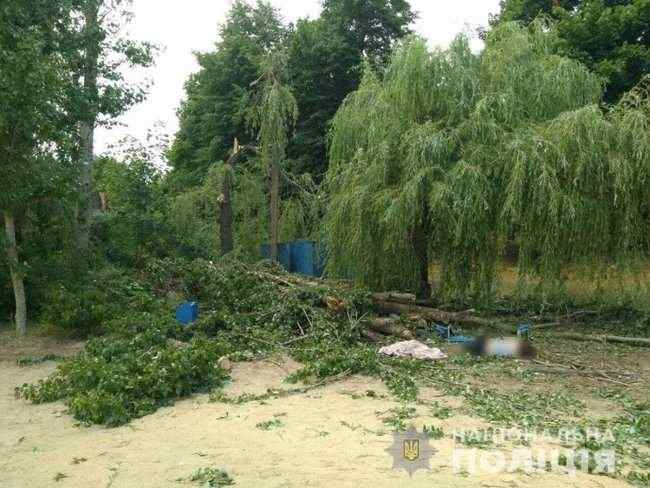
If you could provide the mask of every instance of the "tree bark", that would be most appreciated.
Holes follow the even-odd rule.
[[[560,333],[553,333],[550,337],[559,338],[564,338],[579,341],[587,341],[607,343],[608,342],[619,343],[623,343],[638,346],[650,347],[650,338],[628,337],[624,336],[604,335],[591,335],[569,332],[562,332]]]
[[[8,211],[4,211],[5,228],[7,243],[7,253],[9,260],[9,265],[15,300],[15,321],[17,334],[21,336],[26,335],[26,323],[27,315],[24,278],[19,269],[18,251],[17,247],[15,222],[14,215]]]
[[[419,281],[417,293],[417,298],[426,300],[431,297],[431,288],[429,280],[429,256],[428,249],[429,245],[428,241],[429,235],[429,211],[425,203],[422,218],[422,222],[416,226],[413,236],[413,245],[418,264],[419,276]]]
[[[279,223],[279,181],[280,171],[279,164],[276,160],[271,167],[271,185],[270,208],[271,221],[270,230],[270,234],[271,260],[277,263],[278,259]]]
[[[81,213],[80,230],[78,236],[78,248],[84,252],[88,249],[90,237],[90,228],[93,214],[97,205],[93,194],[92,173],[94,158],[94,132],[96,123],[98,90],[97,82],[98,78],[98,62],[101,48],[97,33],[99,29],[99,15],[100,1],[88,1],[83,8],[84,23],[84,42],[83,83],[83,87],[87,106],[80,123],[79,131],[80,139],[80,155],[82,166],[82,190],[86,200]]]
[[[413,333],[399,324],[397,320],[386,318],[375,318],[367,321],[367,325],[372,331],[405,339],[410,340],[414,338]]]
[[[232,174],[232,169],[230,165],[226,163],[222,186],[222,192],[220,200],[220,252],[222,256],[232,252],[234,245],[232,224],[233,226],[233,216],[231,196]]]
[[[373,298],[375,304],[383,313],[409,314],[418,315],[425,319],[437,322],[448,323],[456,323],[468,326],[480,327],[497,329],[504,332],[511,334],[516,332],[515,328],[502,324],[497,323],[485,318],[473,316],[468,312],[448,312],[428,307],[413,304],[409,304],[380,300]]]

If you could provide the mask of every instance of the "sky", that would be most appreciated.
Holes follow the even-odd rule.
[[[96,136],[96,152],[100,155],[128,135],[144,141],[150,130],[171,136],[178,130],[177,110],[184,96],[184,84],[190,75],[200,69],[193,53],[213,50],[218,37],[218,28],[225,18],[232,0],[133,0],[134,21],[130,24],[126,32],[132,39],[150,41],[162,47],[153,68],[129,73],[128,79],[132,81],[150,80],[153,84],[145,101],[134,107],[120,118],[117,126],[110,129],[98,129]],[[472,32],[476,27],[487,25],[489,14],[497,12],[499,0],[411,0],[412,9],[420,15],[412,30],[426,38],[431,46],[446,47],[459,32]],[[271,0],[272,4],[279,9],[284,19],[289,23],[305,17],[317,18],[320,11],[320,0]],[[473,48],[480,49],[480,41],[475,38]]]

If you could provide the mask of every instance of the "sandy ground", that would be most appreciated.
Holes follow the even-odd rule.
[[[13,390],[16,385],[37,380],[53,371],[57,363],[51,362],[19,368],[14,357],[0,357],[0,487],[149,488],[199,486],[183,480],[198,468],[211,467],[226,470],[240,487],[371,487],[375,488],[414,487],[556,488],[560,487],[609,488],[629,486],[611,478],[580,473],[574,476],[554,473],[458,474],[452,468],[453,440],[447,437],[430,443],[438,451],[431,459],[431,470],[416,472],[411,478],[405,471],[392,469],[392,457],[385,450],[394,443],[390,428],[382,423],[383,412],[398,405],[388,397],[383,384],[371,379],[355,377],[299,395],[238,405],[209,402],[207,395],[196,395],[121,428],[82,427],[66,414],[62,402],[35,406],[14,398]],[[225,390],[230,396],[245,392],[264,393],[268,387],[286,387],[281,380],[298,366],[290,361],[274,362],[239,363],[234,366],[233,381]],[[459,428],[479,428],[485,425],[479,420],[459,415],[443,420],[426,417],[427,408],[421,404],[417,411],[422,415],[413,421],[419,429],[423,423],[440,427],[447,433]],[[425,390],[422,398],[453,405],[457,400],[444,397],[434,390]],[[258,423],[279,418],[283,426],[267,430],[256,428]],[[369,389],[377,393],[374,399],[364,395]],[[77,346],[68,346],[68,352],[73,351]],[[507,454],[512,447],[502,447]]]

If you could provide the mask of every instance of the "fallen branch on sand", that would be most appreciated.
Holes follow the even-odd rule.
[[[548,363],[538,360],[533,360],[533,363],[541,366],[529,367],[528,370],[547,374],[563,374],[576,375],[588,377],[596,377],[603,380],[627,386],[632,383],[639,381],[640,376],[638,373],[607,370],[570,367],[564,365]]]
[[[588,341],[606,343],[623,343],[632,345],[650,347],[650,338],[642,338],[621,336],[609,335],[590,335],[571,332],[562,332],[560,333],[553,333],[553,337],[559,338],[563,338],[580,341]]]

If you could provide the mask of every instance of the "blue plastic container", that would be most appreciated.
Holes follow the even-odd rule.
[[[199,311],[197,302],[185,302],[177,307],[176,312],[176,320],[183,325],[187,325],[194,322],[198,319],[198,315]]]
[[[466,343],[474,341],[474,337],[470,336],[456,335],[451,326],[444,325],[440,324],[434,324],[434,328],[436,333],[442,338],[446,340],[450,343]]]
[[[533,326],[529,324],[521,324],[518,326],[517,335],[518,337],[524,340],[531,340],[532,338],[532,334]]]
[[[318,277],[322,276],[324,267],[324,254],[315,241],[305,240],[300,240],[287,243],[278,244],[278,261],[288,272],[297,273],[309,276]],[[263,258],[270,259],[270,245],[265,244],[261,246],[261,254]]]
[[[291,271],[292,264],[291,261],[291,256],[290,243],[278,243],[278,261],[286,270]],[[261,247],[261,252],[262,258],[267,259],[271,259],[271,248],[270,244],[263,244]]]
[[[318,277],[322,276],[323,270],[323,261],[324,261],[316,242],[307,240],[299,240],[291,243],[290,247],[291,263],[291,267],[290,271],[301,274],[311,276]]]

